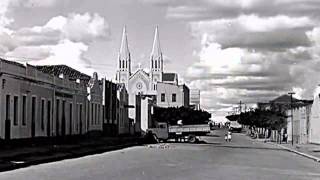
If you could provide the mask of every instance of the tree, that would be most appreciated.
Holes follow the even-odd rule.
[[[287,123],[285,114],[284,113],[272,110],[264,110],[256,109],[256,110],[248,112],[242,113],[239,115],[233,115],[225,117],[232,121],[236,120],[237,121],[241,124],[251,126],[249,127],[256,126],[254,127],[268,128],[274,130],[280,130],[280,129],[285,127]]]
[[[189,108],[183,107],[178,107],[180,108],[174,107],[165,108],[159,107],[155,107],[154,109],[154,113],[152,117],[155,121],[160,122],[166,122],[170,124],[171,125],[176,125],[178,120],[183,120],[183,124],[187,125],[192,124],[201,124],[208,123],[209,119],[212,115],[206,111],[200,110],[194,110]]]

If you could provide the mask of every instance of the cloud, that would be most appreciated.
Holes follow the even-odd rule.
[[[193,21],[208,19],[235,18],[243,14],[255,14],[261,16],[273,16],[279,14],[284,14],[290,16],[297,16],[306,15],[315,16],[319,17],[318,13],[320,9],[320,2],[317,0],[295,0],[291,1],[287,0],[271,0],[267,1],[263,0],[236,0],[238,1],[230,0],[200,0],[196,1],[188,0],[176,0],[172,1],[168,0],[142,0],[142,2],[152,4],[152,5],[166,7],[167,9],[167,18],[173,19]]]
[[[202,21],[192,22],[190,23],[192,35],[199,38],[203,38],[206,37],[206,41],[216,42],[222,45],[223,48],[232,47],[240,47],[260,49],[272,49],[287,48],[299,46],[309,46],[310,43],[305,33],[306,30],[311,30],[316,24],[316,22],[308,17],[290,17],[281,15],[270,17],[261,17],[254,15],[243,15],[232,19],[222,19]]]
[[[55,5],[58,1],[59,0],[11,0],[11,6],[16,7],[32,8],[39,7],[43,7],[41,8],[47,7],[51,7]]]
[[[20,40],[22,45],[45,45],[56,44],[62,39],[68,39],[75,42],[82,42],[89,43],[95,40],[103,38],[107,38],[109,35],[109,26],[101,16],[97,14],[92,15],[88,13],[81,14],[77,14],[71,13],[67,17],[61,16],[57,16],[50,19],[45,25],[41,26],[36,26],[29,28],[22,28],[13,33],[14,38]]]
[[[36,65],[57,65],[62,64],[67,65],[87,74],[91,75],[94,71],[91,67],[90,64],[84,56],[84,53],[88,50],[88,46],[83,43],[79,42],[73,42],[69,40],[62,40],[56,45],[44,47],[43,48],[39,47],[32,50],[41,50],[36,52],[40,52],[44,53],[43,55],[44,59],[40,60],[27,61],[30,63]],[[31,51],[29,50],[29,52],[33,52]],[[36,55],[39,56],[39,54]]]
[[[90,44],[95,41],[108,38],[109,34],[109,26],[105,19],[98,14],[85,13],[81,14],[71,13],[66,16],[57,16],[50,19],[43,26],[24,27],[17,29],[12,29],[8,28],[7,30],[0,31],[0,37],[2,40],[0,43],[0,52],[6,56],[15,59],[37,65],[52,64],[65,64],[83,72],[91,74],[93,71],[90,60],[84,57],[86,52],[87,52]],[[35,1],[28,1],[29,3],[33,2],[40,6],[46,6],[55,1],[46,2],[49,4],[40,4]]]
[[[314,0],[273,0],[269,1],[259,0],[210,0],[188,1],[178,0],[174,1],[158,0],[151,0],[144,3],[150,3],[156,6],[166,7],[166,17],[171,20],[182,21],[189,25],[190,35],[197,41],[200,48],[194,54],[198,59],[187,69],[185,80],[191,87],[202,89],[202,105],[207,108],[216,110],[229,108],[220,104],[230,106],[241,101],[251,103],[259,101],[268,101],[276,96],[293,90],[297,92],[301,98],[312,98],[314,88],[319,82],[320,68],[320,1]]]

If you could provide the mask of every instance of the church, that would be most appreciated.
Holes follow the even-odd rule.
[[[174,73],[168,73],[164,72],[163,55],[160,44],[159,33],[158,27],[156,27],[154,37],[153,44],[149,60],[150,64],[150,72],[146,72],[143,68],[140,67],[132,73],[131,64],[131,54],[129,50],[128,39],[126,29],[124,26],[123,30],[121,44],[120,49],[118,55],[118,63],[116,77],[116,82],[124,84],[128,91],[129,95],[129,105],[135,105],[136,95],[141,94],[145,95],[154,96],[156,100],[158,106],[165,107],[172,107],[189,106],[189,90],[187,86],[178,84],[178,74]],[[129,117],[135,119],[135,112],[134,108],[129,110]]]

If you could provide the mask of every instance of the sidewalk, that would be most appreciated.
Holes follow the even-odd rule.
[[[314,144],[294,144],[293,147],[291,143],[285,143],[281,144],[274,142],[270,141],[270,139],[265,140],[264,138],[256,139],[255,140],[260,142],[264,142],[268,144],[279,147],[283,149],[297,154],[313,160],[319,162],[320,162],[320,145]]]
[[[56,141],[47,143],[25,144],[3,145],[0,151],[0,171],[5,171],[15,169],[32,165],[56,161],[65,159],[74,158],[80,157],[93,154],[102,153],[108,151],[120,149],[128,147],[142,144],[142,139],[138,137],[105,137],[100,137],[91,138],[81,137],[75,141],[71,141],[64,142]]]

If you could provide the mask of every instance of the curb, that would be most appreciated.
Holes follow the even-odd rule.
[[[275,146],[276,146],[280,147],[289,152],[292,152],[302,156],[308,158],[317,162],[320,163],[320,158],[314,156],[309,154],[303,153],[299,151],[286,147],[282,145],[269,142],[266,142]]]
[[[0,168],[0,172],[8,171],[27,167],[34,165],[42,164],[59,161],[62,160],[79,158],[84,157],[90,155],[100,154],[103,153],[122,149],[134,146],[141,145],[141,143],[139,142],[130,142],[132,143],[127,143],[110,146],[102,146],[94,148],[90,148],[86,151],[80,153],[81,149],[82,148],[77,148],[63,151],[58,153],[57,156],[50,156],[32,160],[19,164],[15,164],[8,162],[8,164],[1,167]],[[80,151],[77,152],[77,150],[80,150]],[[86,147],[81,147],[84,148]]]

